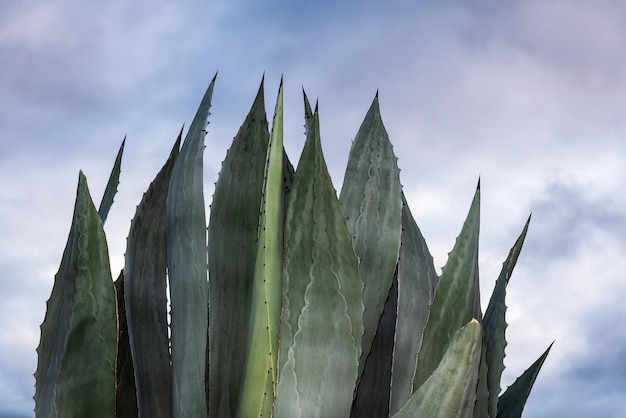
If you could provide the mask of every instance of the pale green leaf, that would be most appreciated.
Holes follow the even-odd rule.
[[[281,80],[274,116],[270,142],[267,154],[266,170],[257,245],[256,265],[252,292],[249,343],[239,411],[238,416],[246,418],[271,416],[277,380],[278,360],[278,344],[281,308],[282,284],[283,221],[284,198],[283,173],[283,93]]]
[[[395,418],[472,418],[476,399],[476,387],[481,356],[482,338],[481,325],[477,320],[473,320],[455,333],[439,365],[423,384],[415,392],[397,414],[392,416]]]
[[[281,365],[274,416],[278,418],[325,417],[345,417],[349,415],[358,369],[362,331],[362,286],[358,271],[358,261],[352,246],[352,241],[322,154],[319,130],[319,117],[315,112],[303,151],[296,172],[285,223],[284,262],[284,287],[280,352]]]

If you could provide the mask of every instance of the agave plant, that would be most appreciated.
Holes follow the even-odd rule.
[[[440,276],[436,273],[431,256],[402,192],[397,160],[383,124],[377,94],[353,142],[341,191],[336,195],[321,150],[318,108],[312,110],[304,94],[306,142],[295,171],[283,148],[283,94],[281,81],[270,131],[266,117],[263,84],[221,167],[207,221],[203,190],[203,148],[214,83],[213,79],[181,146],[182,130],[165,164],[144,195],[129,228],[124,269],[113,282],[103,226],[117,190],[124,142],[120,148],[100,208],[96,209],[81,171],[70,233],[41,328],[35,391],[36,417],[343,417],[519,417],[548,350],[501,395],[500,381],[505,351],[505,292],[528,228],[528,221],[504,263],[485,315],[481,311],[478,281],[478,251],[480,190],[478,186],[465,222]]]

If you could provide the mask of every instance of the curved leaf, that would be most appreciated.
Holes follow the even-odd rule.
[[[167,264],[170,284],[171,308],[172,402],[173,400],[173,418],[206,417],[207,411],[205,385],[208,315],[208,298],[206,225],[203,190],[203,160],[204,140],[215,79],[213,78],[203,98],[187,134],[183,145],[172,172],[166,204]]]
[[[550,344],[546,351],[519,377],[516,380],[500,397],[498,403],[498,409],[497,418],[520,418],[529,395],[538,374],[553,344]]]
[[[166,205],[171,176],[180,148],[182,129],[168,159],[147,190],[138,206],[130,227],[125,257],[124,282],[126,313],[128,320],[129,341],[135,370],[139,415],[143,417],[170,417],[172,408],[172,387],[167,316],[167,284]]]
[[[488,373],[487,378],[489,394],[489,417],[495,417],[497,412],[498,396],[501,390],[500,383],[504,365],[505,349],[506,345],[505,332],[507,325],[505,318],[506,308],[505,302],[506,288],[515,266],[528,230],[530,219],[529,217],[524,227],[522,232],[511,249],[502,267],[501,271],[497,280],[484,317],[485,338],[486,350],[486,358]]]
[[[473,318],[481,319],[478,278],[478,248],[480,201],[480,187],[478,187],[465,222],[447,263],[442,272],[435,294],[424,333],[420,350],[418,356],[413,385],[413,391],[420,387],[437,367],[456,331]]]
[[[119,324],[118,331],[117,359],[116,368],[116,385],[115,418],[138,418],[137,394],[134,373],[135,373],[133,363],[128,332],[128,326],[126,317],[124,283],[124,275],[122,271],[114,283],[116,291]]]
[[[227,153],[215,188],[208,226],[208,246],[210,310],[209,339],[209,411],[211,417],[233,418],[236,414],[239,404],[244,371],[249,343],[250,310],[256,262],[259,216],[261,209],[269,136],[265,110],[263,85],[262,81],[252,106]]]
[[[402,220],[402,234],[398,265],[398,309],[393,359],[390,404],[390,411],[392,415],[406,403],[412,392],[412,385],[417,358],[428,316],[429,310],[439,278],[435,270],[433,260],[424,238],[413,217],[403,194],[402,196],[403,205]]]

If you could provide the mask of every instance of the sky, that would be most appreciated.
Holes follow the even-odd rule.
[[[618,1],[555,0],[395,1],[293,2],[281,0],[254,2],[215,0],[81,2],[76,0],[7,0],[0,2],[0,338],[0,418],[33,417],[34,377],[39,328],[69,230],[79,169],[85,171],[94,200],[99,201],[119,145],[127,137],[119,191],[105,227],[114,275],[122,268],[125,241],[131,219],[145,189],[164,162],[183,122],[188,126],[211,78],[218,71],[205,153],[205,198],[208,204],[222,159],[250,106],[264,73],[267,110],[272,111],[281,75],[285,84],[285,147],[291,160],[296,163],[304,142],[302,86],[311,100],[319,99],[322,144],[336,189],[340,189],[350,144],[377,90],[383,119],[399,161],[404,192],[438,266],[442,268],[458,234],[480,176],[482,197],[479,265],[484,310],[500,268],[530,213],[532,218],[526,242],[507,292],[507,355],[502,387],[510,384],[555,340],[523,413],[526,418],[583,417],[610,418],[626,416],[626,162],[626,3]]]

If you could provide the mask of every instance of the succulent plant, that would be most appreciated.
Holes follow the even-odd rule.
[[[501,395],[500,380],[504,367],[506,288],[528,230],[528,221],[504,263],[485,315],[481,311],[478,281],[478,246],[480,207],[480,185],[476,190],[469,213],[441,275],[437,274],[429,250],[403,195],[397,160],[381,117],[377,93],[353,142],[341,191],[337,195],[325,163],[320,141],[319,114],[304,95],[306,142],[295,171],[283,148],[283,87],[279,88],[271,130],[266,119],[263,84],[221,167],[207,221],[203,189],[203,148],[215,77],[205,94],[183,143],[181,131],[165,164],[146,191],[131,222],[123,271],[113,282],[103,225],[118,187],[124,141],[119,151],[99,211],[95,208],[84,174],[80,173],[72,225],[41,329],[35,392],[36,417],[334,417],[519,417],[548,350]]]

